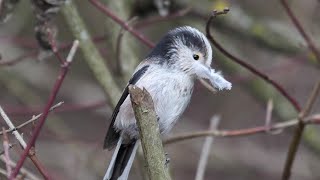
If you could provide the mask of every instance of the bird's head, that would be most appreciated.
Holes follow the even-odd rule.
[[[212,57],[212,49],[210,44],[208,40],[205,35],[198,30],[188,26],[180,27],[170,31],[165,35],[151,52],[148,56],[148,59],[153,59],[157,63],[161,65],[165,66],[170,69],[171,68],[179,70],[184,72],[192,77],[200,79],[203,78],[209,80],[213,86],[219,89],[231,89],[231,84],[223,78],[220,74],[215,72],[211,67]]]

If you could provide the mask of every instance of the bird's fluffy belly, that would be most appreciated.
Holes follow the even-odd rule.
[[[154,102],[155,109],[158,117],[160,132],[162,133],[166,133],[170,130],[177,120],[185,110],[190,100],[193,89],[193,81],[190,77],[183,73],[163,73],[160,75],[161,72],[149,74],[140,79],[136,85],[141,88],[145,88],[151,95]],[[131,104],[129,96],[124,102],[121,107],[118,115],[115,122],[114,126],[116,129],[121,131],[133,138],[138,138],[138,131],[134,115]]]

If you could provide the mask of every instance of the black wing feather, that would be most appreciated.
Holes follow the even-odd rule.
[[[113,126],[116,118],[119,112],[121,106],[129,94],[128,86],[130,85],[134,85],[142,76],[147,70],[149,66],[150,65],[146,65],[139,69],[132,77],[129,81],[128,85],[125,88],[112,114],[111,118],[111,122],[108,129],[104,142],[104,149],[112,149],[116,144],[120,136],[120,132],[116,131]]]

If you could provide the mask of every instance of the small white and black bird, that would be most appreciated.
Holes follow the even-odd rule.
[[[218,73],[210,67],[212,60],[212,50],[209,42],[205,35],[196,29],[191,27],[186,26],[169,31],[152,50],[148,56],[138,65],[133,75],[128,84],[133,84],[141,88],[145,88],[150,94],[153,100],[156,113],[158,117],[159,128],[162,135],[170,131],[185,110],[190,101],[196,79],[208,79],[214,88],[221,90],[226,89],[231,90],[231,83],[226,80]],[[111,121],[104,143],[104,148],[110,149],[116,146],[114,153],[104,179],[105,180],[127,179],[137,150],[138,143],[136,143],[139,138],[139,133],[131,103],[128,93],[128,85],[124,90],[122,95],[112,114]]]

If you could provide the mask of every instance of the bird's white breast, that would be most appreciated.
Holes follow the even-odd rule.
[[[157,115],[158,116],[159,126],[161,133],[167,133],[172,127],[185,110],[190,101],[193,89],[194,82],[192,78],[188,75],[183,72],[179,71],[170,70],[162,68],[156,67],[151,67],[136,84],[139,88],[145,88],[149,92],[152,97]],[[131,104],[129,97],[127,97],[120,109],[119,113],[117,117],[114,125],[116,129],[120,130],[133,137],[138,135],[137,127],[135,123],[135,119]]]

